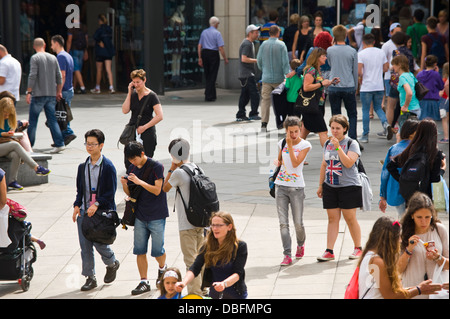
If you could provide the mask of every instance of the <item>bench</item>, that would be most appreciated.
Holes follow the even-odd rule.
[[[36,175],[35,171],[27,165],[23,164],[19,168],[18,177],[17,181],[20,185],[25,186],[33,186],[48,183],[48,176],[40,176]],[[42,166],[48,169],[48,161],[52,159],[52,156],[48,154],[38,153],[31,153],[31,156],[37,164]],[[6,173],[7,177],[9,173],[11,159],[4,157],[0,157],[0,166]]]

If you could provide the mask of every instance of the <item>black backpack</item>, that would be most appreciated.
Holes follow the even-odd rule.
[[[219,211],[219,202],[215,184],[205,175],[201,171],[197,165],[196,166],[193,171],[184,165],[180,167],[191,177],[190,186],[190,194],[188,205],[184,200],[179,187],[177,187],[177,193],[179,193],[181,197],[189,223],[196,227],[205,227],[209,226],[212,213]]]
[[[427,158],[426,153],[422,152],[417,152],[406,161],[401,170],[399,181],[399,189],[400,193],[407,202],[413,194],[417,191],[426,192],[429,184],[430,178],[430,171]]]

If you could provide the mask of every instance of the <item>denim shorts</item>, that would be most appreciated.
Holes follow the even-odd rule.
[[[147,254],[149,238],[151,237],[151,257],[158,257],[162,256],[165,252],[164,245],[164,236],[166,219],[162,219],[149,221],[142,221],[136,217],[134,229],[134,243],[133,254],[138,255],[142,255]]]

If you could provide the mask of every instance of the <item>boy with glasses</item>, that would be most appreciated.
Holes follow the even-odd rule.
[[[78,168],[78,172],[76,181],[77,189],[76,199],[74,203],[73,221],[77,223],[82,262],[82,273],[86,278],[86,283],[81,287],[81,291],[88,291],[98,286],[95,274],[94,247],[101,256],[107,270],[104,279],[104,283],[110,283],[114,281],[120,264],[116,259],[113,251],[109,245],[92,242],[85,238],[82,231],[82,226],[83,218],[89,218],[93,216],[98,209],[105,209],[116,210],[115,195],[117,187],[117,179],[116,170],[112,162],[101,153],[104,145],[105,138],[103,132],[97,129],[89,130],[85,135],[85,143],[86,149],[90,156]]]

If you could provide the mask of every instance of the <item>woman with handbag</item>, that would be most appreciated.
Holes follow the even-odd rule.
[[[322,148],[328,137],[328,130],[324,119],[325,109],[325,98],[324,87],[339,83],[339,78],[334,78],[333,80],[323,79],[320,67],[326,63],[326,50],[319,47],[313,50],[308,57],[306,65],[304,69],[304,76],[303,85],[299,93],[299,98],[296,104],[296,115],[302,118],[303,124],[301,134],[301,139],[306,139],[310,132],[318,133]]]
[[[443,270],[448,272],[449,266],[449,249],[448,232],[446,228],[439,220],[432,201],[426,194],[417,192],[410,199],[408,208],[401,222],[402,226],[401,245],[401,253],[398,263],[398,269],[402,276],[402,281],[405,286],[414,286],[427,279],[432,279],[435,268],[443,267]],[[427,299],[428,295],[416,296],[416,299]],[[434,248],[430,243],[433,242]]]
[[[159,100],[157,94],[150,89],[146,87],[146,72],[142,69],[131,71],[130,77],[132,81],[129,83],[128,90],[128,94],[122,106],[122,112],[127,115],[131,110],[131,117],[128,125],[134,126],[136,131],[135,140],[143,144],[146,155],[151,158],[154,156],[154,152],[157,144],[156,128],[156,124],[163,120],[163,111]],[[125,166],[129,168],[129,163],[125,158]]]

